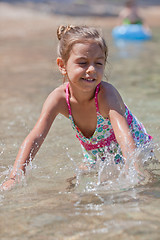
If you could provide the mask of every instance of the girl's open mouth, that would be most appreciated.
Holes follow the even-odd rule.
[[[84,81],[91,82],[95,81],[95,78],[80,78]]]

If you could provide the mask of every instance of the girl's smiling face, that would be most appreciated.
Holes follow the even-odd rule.
[[[84,91],[89,91],[95,89],[97,85],[101,82],[103,76],[105,65],[105,55],[102,50],[100,46],[94,41],[85,43],[78,43],[74,44],[71,50],[69,58],[65,66],[65,67],[69,81],[72,87],[73,86],[79,88]]]

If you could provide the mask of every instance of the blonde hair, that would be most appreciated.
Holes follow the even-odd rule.
[[[83,26],[74,26],[71,25],[67,26],[59,26],[57,30],[57,36],[59,41],[58,48],[58,56],[62,58],[65,62],[65,63],[68,61],[69,55],[73,45],[77,43],[94,41],[98,43],[105,55],[105,62],[107,61],[108,53],[108,48],[104,39],[95,28],[91,27]]]

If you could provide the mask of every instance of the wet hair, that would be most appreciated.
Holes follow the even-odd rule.
[[[105,55],[105,63],[107,60],[108,52],[108,48],[104,39],[95,28],[91,27],[83,26],[74,26],[71,25],[67,26],[59,26],[57,30],[57,36],[59,41],[58,48],[58,56],[62,58],[63,59],[65,63],[67,63],[70,53],[71,50],[74,44],[78,43],[82,43],[95,42],[100,46]]]

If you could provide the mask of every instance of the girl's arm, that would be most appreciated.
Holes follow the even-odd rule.
[[[22,174],[23,173],[25,173],[25,169],[27,165],[35,156],[43,142],[55,118],[60,111],[60,103],[57,91],[53,91],[49,96],[45,102],[43,106],[42,111],[38,120],[32,131],[30,132],[23,142],[20,148],[17,156],[12,170],[10,174],[10,176],[8,180],[2,184],[1,189],[2,190],[6,190],[10,189],[15,183],[17,178],[19,182]]]
[[[121,114],[114,110],[111,110],[110,113],[110,120],[116,137],[117,141],[119,144],[124,158],[125,166],[125,174],[128,175],[128,171],[131,166],[134,167],[135,170],[137,174],[138,180],[145,184],[146,183],[150,181],[152,181],[153,177],[152,176],[148,171],[144,169],[140,155],[137,155],[137,151],[136,150],[137,148],[135,142],[133,138],[127,122],[125,117],[121,115]]]
[[[119,144],[121,148],[124,159],[129,160],[129,158],[133,157],[133,154],[134,156],[136,150],[136,146],[135,142],[133,138],[130,130],[126,119],[122,114],[117,111],[112,109],[113,110],[110,110],[109,116],[117,141]]]
[[[136,150],[136,146],[133,138],[128,125],[125,115],[126,108],[124,103],[119,93],[111,84],[105,83],[103,86],[102,90],[101,101],[103,102],[102,107],[102,111],[106,111],[106,109],[108,113],[107,115],[109,118],[114,131],[115,137],[121,148],[122,152],[124,158],[127,159],[129,155],[131,156],[135,151]]]
[[[121,148],[125,163],[125,168],[127,171],[129,167],[131,163],[132,163],[141,180],[148,179],[147,181],[151,180],[152,176],[143,168],[142,163],[142,159],[137,154],[137,147],[131,132],[127,121],[125,115],[125,106],[123,101],[121,97],[118,92],[114,89],[112,93],[113,93],[111,98],[110,99],[109,116],[118,144],[119,142],[120,148]]]
[[[140,167],[141,169],[140,164],[141,160],[137,155],[137,148],[131,132],[127,121],[125,115],[126,108],[124,103],[120,95],[116,89],[110,84],[106,83],[103,83],[101,90],[100,100],[101,102],[101,109],[100,109],[104,116],[109,117],[111,124],[113,128],[116,139],[121,148],[124,159],[126,165],[126,169],[128,168],[132,160],[133,162],[134,160],[134,168],[135,166],[137,173],[138,171],[141,175]]]

